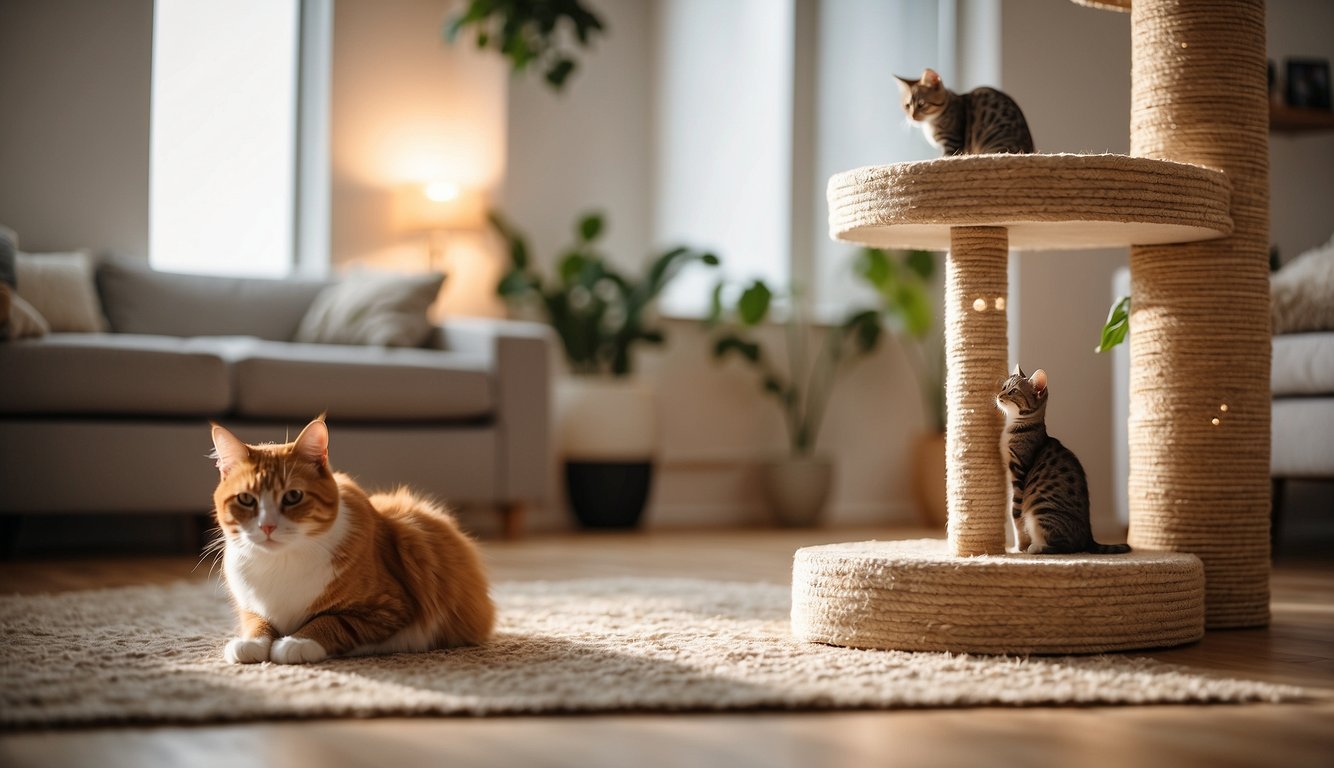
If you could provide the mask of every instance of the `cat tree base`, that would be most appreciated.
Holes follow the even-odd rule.
[[[872,541],[809,547],[798,550],[794,558],[791,623],[794,636],[799,640],[866,649],[992,654],[1083,654],[1174,646],[1200,640],[1204,633],[1204,571],[1201,559],[1189,554],[1137,551],[1121,555],[1040,555],[1010,554],[956,557],[942,539],[886,542]]]

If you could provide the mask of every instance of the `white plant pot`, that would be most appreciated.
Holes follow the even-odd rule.
[[[558,380],[555,388],[557,425],[556,429],[557,447],[566,460],[604,461],[635,461],[650,460],[656,455],[658,443],[655,392],[649,383],[637,377],[572,376]]]
[[[556,441],[563,457],[566,488],[571,510],[582,527],[628,529],[639,525],[651,487],[653,462],[657,452],[657,423],[654,390],[646,381],[632,377],[618,378],[582,376],[560,380],[556,386]]]
[[[807,527],[817,525],[822,521],[824,509],[832,487],[833,475],[833,463],[827,456],[787,456],[782,458],[769,461],[762,465],[762,480],[766,500],[778,523],[788,527]]]

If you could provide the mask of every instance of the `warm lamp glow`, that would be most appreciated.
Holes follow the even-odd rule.
[[[485,224],[485,200],[481,190],[465,188],[454,182],[441,180],[423,184],[413,184],[405,185],[396,190],[394,205],[394,225],[397,230],[407,232],[417,232],[475,230],[483,228]]]
[[[443,181],[437,181],[426,184],[423,191],[426,197],[432,202],[443,203],[452,201],[460,197],[460,191],[459,186],[451,182]]]

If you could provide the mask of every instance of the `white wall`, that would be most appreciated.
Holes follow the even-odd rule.
[[[146,261],[149,235],[149,112],[153,0],[6,0],[0,4],[0,100],[5,118],[0,123],[0,222],[18,231],[23,249],[33,251],[88,247]]]
[[[655,41],[651,33],[654,3],[640,0],[600,0],[592,5],[601,15],[608,34],[597,38],[590,54],[580,55],[581,65],[560,94],[550,91],[537,72],[508,79],[506,163],[507,169],[499,207],[528,235],[537,257],[551,262],[557,251],[572,242],[577,216],[593,209],[604,211],[608,228],[601,242],[610,261],[621,266],[640,265],[649,253],[663,245],[652,238],[650,189],[653,183],[654,112],[653,73]]]
[[[424,269],[430,252],[428,234],[403,230],[396,222],[395,199],[409,186],[437,180],[454,182],[470,189],[493,191],[505,176],[507,68],[497,55],[479,51],[467,40],[451,46],[442,38],[443,23],[451,5],[434,0],[337,0],[334,5],[331,93],[331,250],[335,268],[356,265],[411,271]],[[444,311],[473,314],[497,314],[502,310],[493,297],[501,266],[498,253],[481,232],[455,234],[442,243],[447,250],[440,265],[449,275],[442,297]]]

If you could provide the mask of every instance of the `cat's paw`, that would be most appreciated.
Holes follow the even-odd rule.
[[[273,643],[269,657],[274,663],[283,664],[297,664],[318,662],[327,658],[328,654],[321,644],[311,639],[288,636],[281,638]]]
[[[224,657],[227,662],[235,664],[246,664],[263,662],[270,660],[270,649],[272,642],[271,637],[258,637],[256,638],[235,638],[228,642],[224,650]]]

